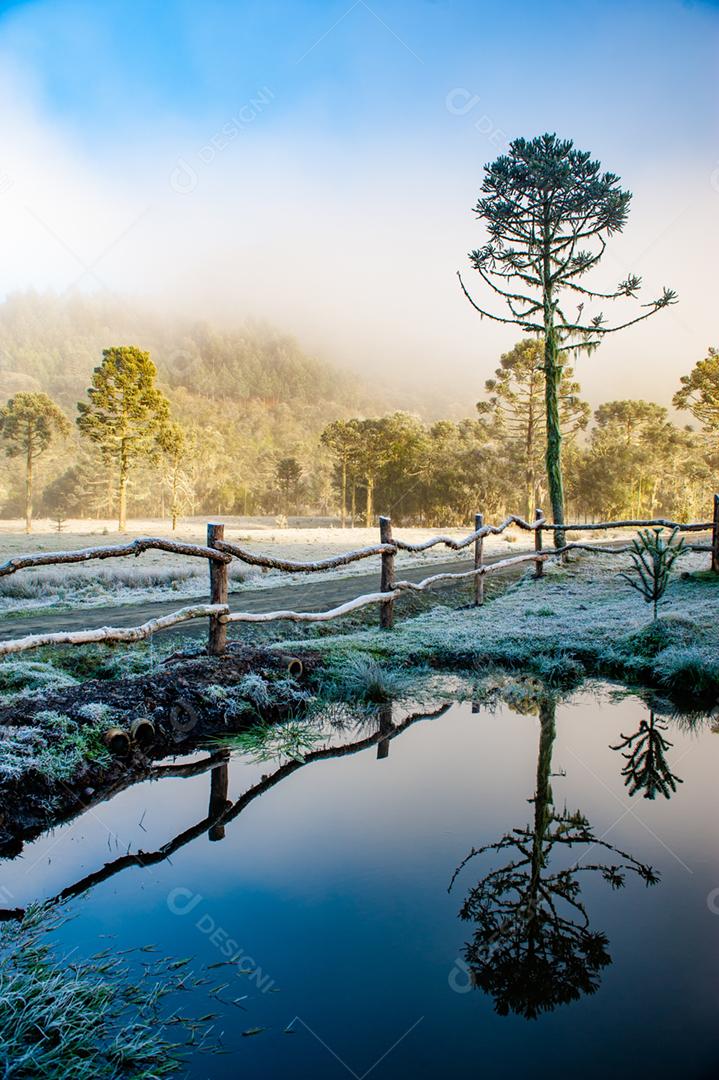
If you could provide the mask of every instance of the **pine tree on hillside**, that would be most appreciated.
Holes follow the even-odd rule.
[[[676,408],[688,409],[701,424],[716,448],[719,449],[719,350],[709,346],[706,358],[697,362],[689,375],[680,378],[680,388],[673,397],[673,404]]]
[[[35,461],[48,448],[55,437],[69,434],[71,427],[67,417],[47,394],[22,392],[14,395],[0,411],[0,433],[6,442],[6,454],[10,457],[24,456],[25,462],[25,510],[26,532],[30,533],[32,528],[33,474]]]
[[[489,399],[477,403],[478,414],[492,422],[492,431],[500,436],[513,464],[518,463],[523,473],[521,485],[524,491],[523,512],[529,520],[541,502],[544,477],[543,462],[547,431],[545,407],[544,342],[540,339],[525,339],[518,342],[509,352],[502,355],[494,377],[484,384]],[[572,368],[564,367],[560,382],[560,423],[563,436],[568,437],[587,427],[591,413],[590,406],[579,398],[580,386],[573,378]]]
[[[78,403],[77,426],[84,435],[98,446],[105,460],[114,464],[118,477],[118,527],[121,532],[126,529],[127,489],[132,466],[140,459],[150,457],[157,451],[158,437],[168,419],[169,405],[167,398],[155,385],[156,369],[149,354],[134,346],[120,346],[104,350],[102,364],[95,368],[88,394],[89,401]]]

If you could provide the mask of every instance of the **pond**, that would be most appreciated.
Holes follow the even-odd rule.
[[[109,945],[115,951],[154,944],[160,953],[191,959],[192,972],[208,970],[209,982],[182,995],[183,1013],[217,1012],[225,1055],[196,1054],[190,1062],[190,1077],[434,1077],[462,1071],[513,1078],[561,1073],[707,1077],[715,1074],[719,1042],[719,738],[708,717],[691,723],[652,713],[641,699],[594,686],[557,702],[523,693],[492,707],[459,702],[412,717],[396,706],[332,737],[333,749],[311,751],[306,762],[253,761],[245,752],[209,759],[205,751],[171,767],[161,779],[137,784],[25,847],[20,857],[2,862],[2,903],[11,908],[65,892],[72,919],[59,929],[63,946],[85,956]]]

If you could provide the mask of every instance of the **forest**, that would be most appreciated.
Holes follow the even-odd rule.
[[[497,369],[460,421],[396,410],[360,379],[307,355],[294,339],[257,323],[234,330],[153,314],[136,303],[104,295],[55,295],[29,292],[10,296],[0,308],[0,435],[7,460],[0,484],[0,512],[3,517],[50,517],[61,530],[66,518],[117,518],[161,516],[176,521],[183,515],[230,514],[337,518],[339,524],[371,524],[377,513],[389,513],[400,525],[466,525],[479,510],[489,517],[515,511],[530,516],[547,498],[544,452],[547,439],[542,336],[525,337],[497,360]],[[719,354],[711,347],[705,357],[688,357],[672,404],[692,421],[682,425],[666,406],[645,400],[610,400],[591,410],[568,362],[563,366],[559,395],[567,508],[578,519],[665,515],[678,519],[700,516],[719,464]]]

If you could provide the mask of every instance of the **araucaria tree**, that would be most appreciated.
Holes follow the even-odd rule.
[[[488,231],[488,242],[470,255],[470,262],[488,288],[505,303],[505,314],[496,314],[474,300],[458,274],[465,295],[480,315],[544,337],[544,377],[546,424],[546,469],[554,523],[564,524],[564,490],[561,455],[560,391],[565,352],[596,348],[607,335],[637,323],[676,301],[676,294],[667,288],[630,318],[608,326],[602,311],[584,311],[589,304],[636,297],[642,280],[632,273],[612,291],[600,292],[583,283],[586,274],[599,265],[609,237],[625,228],[632,193],[621,188],[618,175],[601,171],[600,163],[552,133],[529,140],[518,138],[510,144],[509,152],[486,167],[480,197],[474,209]],[[554,532],[557,547],[564,545],[563,530]],[[567,305],[576,300],[573,312]]]
[[[120,346],[104,350],[102,364],[94,370],[88,394],[89,401],[78,403],[77,425],[81,432],[98,446],[104,459],[114,464],[117,471],[119,504],[118,517],[119,531],[126,529],[127,489],[132,466],[140,459],[152,456],[157,450],[158,437],[168,420],[169,405],[165,395],[155,386],[156,368],[149,355],[135,346]]]
[[[606,934],[592,928],[582,895],[581,880],[596,872],[615,890],[624,886],[628,874],[635,875],[648,886],[659,881],[655,870],[596,834],[585,814],[556,804],[552,786],[552,758],[556,732],[556,702],[542,693],[534,707],[530,689],[525,700],[515,706],[522,713],[538,711],[539,737],[533,805],[533,820],[470,852],[454,873],[449,890],[470,862],[492,853],[500,856],[500,864],[489,870],[469,891],[460,910],[460,918],[474,924],[473,936],[463,949],[473,985],[491,995],[498,1015],[518,1014],[530,1020],[598,990],[601,971],[611,963]],[[611,861],[590,863],[585,856],[592,851],[606,854]],[[585,855],[574,859],[573,850],[578,848]]]
[[[689,375],[680,377],[680,388],[674,396],[673,403],[676,408],[688,409],[703,426],[704,430],[719,451],[719,350],[709,346],[706,358],[697,362]]]
[[[294,457],[284,457],[276,465],[275,472],[277,483],[283,499],[285,513],[298,512],[297,505],[300,481],[302,477],[302,468],[300,462]]]
[[[661,527],[650,530],[640,530],[632,542],[630,556],[633,564],[627,572],[622,572],[619,576],[623,578],[642,595],[646,602],[653,604],[653,619],[657,621],[659,600],[663,597],[669,582],[670,571],[675,561],[685,553],[686,549],[683,538],[678,538],[678,528],[674,529],[667,540],[663,540]]]
[[[327,426],[321,433],[320,442],[325,447],[333,454],[338,468],[340,483],[340,507],[341,527],[345,529],[347,510],[347,495],[348,481],[354,462],[358,455],[359,439],[359,421],[338,419]]]
[[[35,460],[46,451],[56,435],[66,436],[71,430],[70,423],[60,408],[44,393],[20,392],[10,399],[4,407],[0,408],[0,434],[5,441],[6,455],[11,457],[23,456],[25,460],[25,510],[26,532],[30,534],[32,527],[33,495],[33,473]]]

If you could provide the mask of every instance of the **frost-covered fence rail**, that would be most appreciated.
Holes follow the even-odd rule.
[[[206,546],[159,538],[139,538],[124,544],[65,552],[51,552],[17,556],[0,565],[0,578],[25,569],[134,555],[154,549],[208,560],[210,575],[210,602],[187,606],[134,627],[103,627],[85,630],[30,635],[0,643],[0,656],[51,645],[135,642],[152,637],[156,633],[199,618],[210,619],[208,650],[213,656],[223,653],[229,623],[301,622],[326,622],[375,604],[380,606],[380,627],[392,628],[395,601],[408,592],[424,592],[444,582],[475,582],[474,602],[478,606],[484,601],[483,583],[485,576],[533,561],[537,578],[542,576],[544,563],[574,550],[616,555],[630,550],[632,546],[571,541],[561,547],[543,548],[543,533],[561,530],[568,533],[613,531],[630,528],[658,528],[686,533],[711,532],[711,544],[689,543],[688,550],[711,552],[711,569],[719,574],[719,494],[714,496],[712,521],[685,523],[656,518],[558,525],[548,522],[539,508],[532,523],[512,514],[497,525],[485,524],[481,513],[475,516],[475,530],[459,540],[443,534],[414,545],[393,536],[390,518],[380,517],[380,543],[317,561],[296,561],[259,554],[225,540],[223,524],[208,524]],[[295,574],[326,572],[378,555],[381,560],[380,591],[360,595],[326,611],[312,612],[282,609],[268,612],[231,612],[228,603],[228,565],[234,558],[249,565]],[[473,569],[464,571],[435,573],[418,582],[396,580],[395,557],[401,551],[417,555],[441,544],[457,552],[473,547]],[[513,526],[534,535],[534,551],[486,562],[484,558],[484,538],[501,534]]]
[[[47,565],[66,564],[106,559],[139,554],[147,550],[155,549],[183,555],[199,557],[223,563],[230,563],[232,557],[209,547],[161,538],[139,538],[124,544],[91,548],[65,552],[48,552],[17,556],[0,565],[0,577],[12,574],[22,569],[29,569]]]
[[[151,637],[156,633],[198,618],[210,618],[226,614],[230,610],[226,605],[202,604],[184,607],[173,613],[150,620],[138,626],[113,628],[103,627],[85,630],[29,635],[22,638],[0,642],[0,656],[46,646],[93,644],[106,643],[134,643]]]

